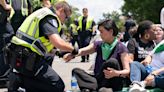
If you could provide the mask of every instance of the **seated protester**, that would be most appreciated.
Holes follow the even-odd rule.
[[[126,43],[130,38],[131,40],[132,35],[129,33],[130,29],[136,26],[136,24],[134,20],[131,15],[128,15],[126,16],[127,18],[124,25],[125,29],[124,39],[122,40]]]
[[[89,89],[90,91],[97,90],[103,87],[110,88],[111,88],[115,91],[122,90],[123,85],[122,81],[123,77],[124,77],[128,76],[130,71],[129,66],[130,58],[128,55],[128,51],[126,47],[120,42],[117,39],[118,29],[114,21],[110,20],[106,20],[102,22],[98,25],[99,32],[100,30],[100,35],[103,41],[96,41],[93,43],[92,43],[86,47],[79,49],[79,54],[76,56],[82,56],[94,53],[95,52],[97,52],[96,60],[95,62],[94,75],[91,75],[87,73],[83,70],[78,68],[73,69],[73,74],[77,79],[78,84],[80,89],[82,90]],[[68,61],[74,57],[74,56],[69,53],[63,56],[66,61]]]
[[[129,92],[146,92],[146,91],[145,87],[149,86],[164,89],[164,60],[164,40],[162,41],[154,48],[153,53],[151,56],[152,56],[152,59],[150,59],[150,57],[143,61],[142,64],[138,62],[134,62],[130,64],[130,78],[132,82],[131,88],[130,88]],[[147,66],[149,65],[149,69],[144,67]]]
[[[132,60],[135,61],[142,62],[140,61],[144,60],[147,55],[152,51],[155,46],[155,42],[152,40],[155,40],[156,36],[157,31],[156,33],[154,29],[154,25],[151,21],[145,20],[147,21],[141,21],[143,22],[139,23],[139,25],[137,29],[137,33],[135,34],[133,39],[130,39],[127,45],[127,47],[129,51],[130,54],[129,54]]]
[[[155,43],[157,44],[161,42],[164,38],[164,30],[163,30],[161,25],[160,24],[156,24],[155,27],[156,33],[157,31],[156,36]]]

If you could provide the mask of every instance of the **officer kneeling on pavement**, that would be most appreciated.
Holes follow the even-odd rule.
[[[12,67],[13,69],[13,73],[22,80],[18,80],[20,84],[16,83],[14,84],[12,80],[13,76],[10,80],[8,91],[10,92],[14,92],[17,90],[13,86],[17,85],[18,87],[20,86],[24,88],[25,88],[26,92],[63,92],[65,87],[63,82],[61,78],[59,76],[48,64],[44,58],[46,54],[51,52],[51,50],[55,47],[63,51],[72,52],[73,55],[77,54],[78,52],[71,44],[66,42],[62,39],[61,38],[58,33],[59,33],[61,29],[61,25],[71,14],[72,13],[71,8],[65,1],[58,1],[54,6],[54,10],[51,10],[47,8],[42,8],[36,11],[26,18],[22,25],[19,28],[16,33],[16,34],[17,35],[12,38],[10,47],[10,51],[8,55],[11,58],[8,58],[9,63]]]

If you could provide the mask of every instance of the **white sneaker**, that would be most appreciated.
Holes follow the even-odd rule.
[[[142,82],[133,82],[131,86],[130,84],[130,87],[129,92],[147,92],[147,90],[145,88],[145,84]]]
[[[107,88],[104,87],[100,88],[98,92],[113,92],[112,88]]]

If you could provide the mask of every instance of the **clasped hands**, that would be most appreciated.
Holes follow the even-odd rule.
[[[105,78],[108,79],[115,77],[118,77],[119,75],[118,71],[112,68],[108,67],[108,68],[103,70]]]

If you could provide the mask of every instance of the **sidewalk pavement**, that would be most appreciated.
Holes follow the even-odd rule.
[[[76,58],[67,63],[62,59],[58,59],[56,58],[54,59],[53,68],[60,76],[63,80],[65,84],[66,88],[65,86],[65,90],[71,90],[71,75],[72,77],[71,73],[72,75],[72,70],[73,68],[77,68],[77,67],[85,70],[89,72],[90,72],[89,69],[93,63],[94,62],[95,54],[91,54],[93,55],[90,55],[90,62],[86,62],[82,63],[81,62],[80,63],[81,59],[80,57],[76,57]]]
[[[92,54],[91,53],[89,61],[91,62],[87,62],[81,63],[80,60],[81,62],[81,57],[77,57],[72,60],[71,61],[66,63],[62,58],[58,58],[57,55],[54,59],[54,61],[52,66],[53,68],[59,75],[63,80],[65,84],[65,90],[71,90],[71,77],[72,69],[77,67],[85,70],[88,71],[88,70],[91,66],[95,60],[96,53]],[[99,34],[97,34],[91,41],[91,43],[95,41],[96,40],[101,40]],[[7,88],[0,88],[0,92],[7,92]]]
[[[54,61],[52,66],[53,68],[59,75],[63,80],[65,84],[65,90],[71,90],[71,77],[72,69],[76,67],[81,68],[87,71],[88,71],[88,70],[94,61],[95,56],[95,52],[94,54],[90,55],[90,62],[86,62],[82,63],[81,62],[80,63],[81,59],[82,58],[78,57],[75,58],[69,62],[66,63],[62,58],[58,58],[57,55],[54,59]],[[7,92],[7,88],[0,88],[0,92]]]

